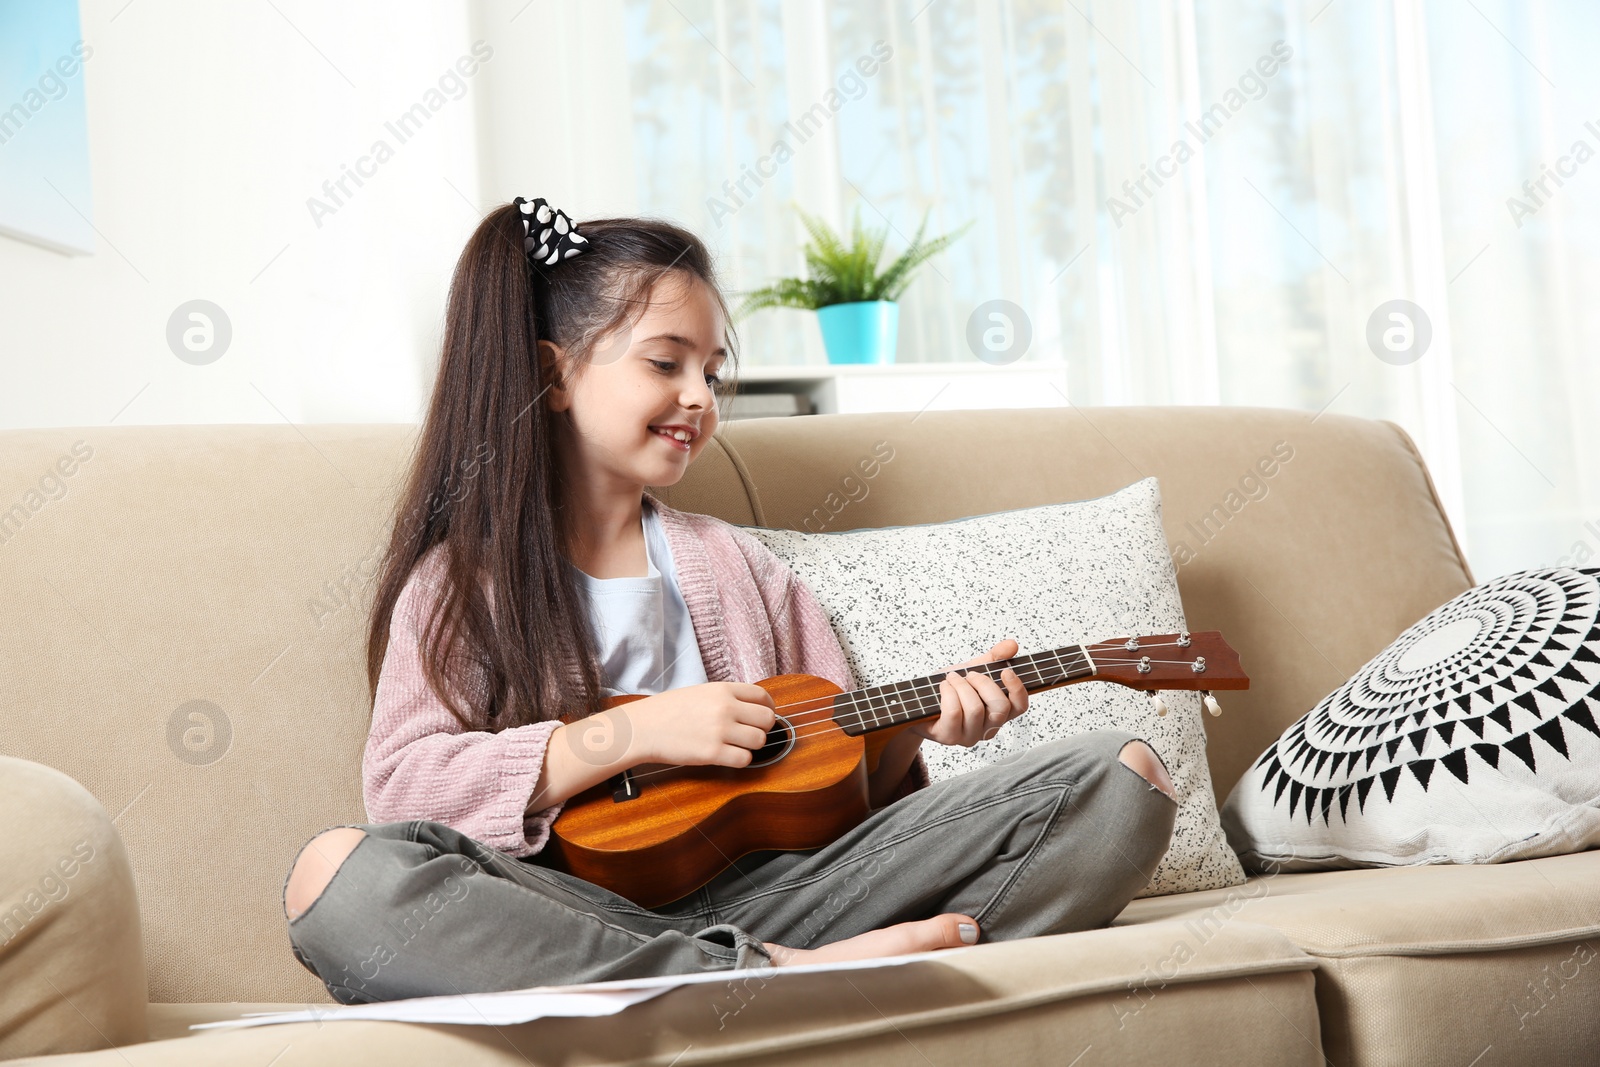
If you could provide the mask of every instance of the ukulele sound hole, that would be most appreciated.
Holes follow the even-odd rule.
[[[785,756],[792,748],[795,742],[794,728],[788,720],[779,715],[772,728],[767,732],[767,742],[760,748],[754,751],[752,761],[748,766],[755,767],[770,765]]]

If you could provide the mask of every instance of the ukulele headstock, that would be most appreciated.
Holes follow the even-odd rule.
[[[1096,680],[1112,681],[1138,690],[1243,690],[1249,688],[1249,680],[1241,667],[1238,655],[1222,637],[1219,630],[1130,637],[1083,646],[1093,661]]]

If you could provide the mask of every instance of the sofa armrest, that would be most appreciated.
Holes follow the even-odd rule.
[[[82,785],[57,769],[18,758],[0,756],[0,810],[6,821],[6,860],[0,864],[0,1031],[0,1060],[43,1054],[91,1050],[147,1040],[147,980],[138,905],[131,868],[121,840],[104,807]]]

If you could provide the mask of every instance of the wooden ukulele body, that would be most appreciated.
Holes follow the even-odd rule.
[[[772,695],[781,719],[748,767],[636,765],[630,772],[637,795],[621,800],[613,779],[571,797],[554,823],[546,847],[555,866],[651,909],[665,905],[703,886],[740,857],[762,849],[803,850],[824,846],[860,823],[870,812],[868,778],[888,741],[907,725],[854,736],[832,727],[828,699],[842,692],[837,685],[816,676],[786,673],[756,683]],[[815,707],[786,729],[783,707],[803,702]],[[620,696],[607,701],[607,709],[644,697]]]
[[[771,694],[780,718],[747,767],[638,765],[569,799],[553,824],[545,849],[552,865],[651,909],[665,905],[707,884],[740,857],[755,851],[819,849],[861,823],[870,812],[869,779],[889,741],[915,722],[940,715],[940,686],[949,670],[921,677],[859,689],[846,694],[827,679],[801,674],[778,675],[756,683]],[[1213,714],[1221,713],[1208,691],[1246,689],[1249,683],[1236,654],[1216,631],[1179,632],[1050,649],[965,668],[997,680],[1002,666],[1010,665],[1030,694],[1088,680],[1109,681],[1142,691],[1201,690]],[[631,694],[606,701],[607,709],[644,697]]]

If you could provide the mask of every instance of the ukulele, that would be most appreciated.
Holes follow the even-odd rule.
[[[552,865],[648,908],[661,907],[705,885],[742,856],[758,850],[805,850],[824,846],[863,821],[870,812],[868,778],[890,739],[912,723],[941,714],[939,684],[950,672],[846,692],[824,678],[801,674],[781,674],[756,683],[772,695],[778,718],[745,768],[641,763],[571,797],[552,825],[546,847]],[[1243,690],[1250,685],[1236,654],[1216,631],[1148,636],[1064,647],[965,668],[999,681],[1000,670],[1010,665],[1030,694],[1093,679],[1151,692],[1157,714],[1167,713],[1155,689],[1199,690],[1213,716],[1221,713],[1209,690]],[[608,697],[606,709],[644,698],[644,694]]]

